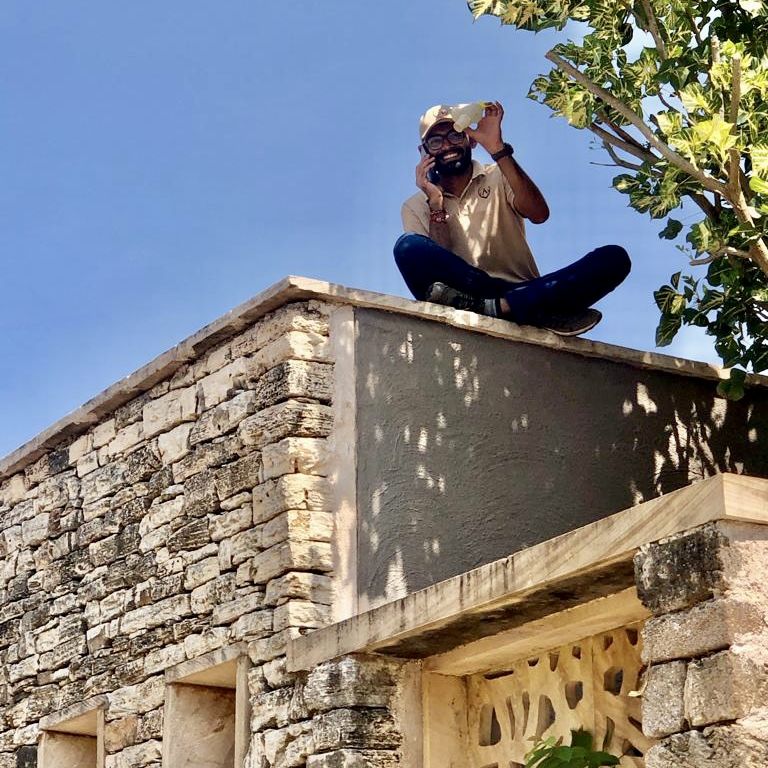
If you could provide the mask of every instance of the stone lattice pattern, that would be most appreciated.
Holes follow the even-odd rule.
[[[643,735],[640,720],[640,699],[628,694],[637,689],[642,666],[638,625],[597,635],[514,664],[509,670],[497,675],[475,675],[468,678],[468,704],[469,738],[472,751],[472,768],[523,768],[525,755],[537,739],[554,736],[570,744],[570,730],[583,728],[593,733],[595,746],[621,757],[621,766],[643,767],[643,755],[653,742]]]

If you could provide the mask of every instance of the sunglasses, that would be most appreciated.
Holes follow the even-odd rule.
[[[464,133],[452,130],[445,134],[436,134],[428,137],[423,144],[426,149],[430,152],[438,152],[446,142],[451,145],[460,145],[464,143],[466,137]]]

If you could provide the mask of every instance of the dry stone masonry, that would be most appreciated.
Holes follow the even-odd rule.
[[[119,408],[95,425],[4,480],[0,488],[0,706],[0,767],[36,766],[41,721],[101,697],[104,760],[107,768],[162,765],[166,669],[244,642],[249,696],[254,702],[247,765],[252,768],[310,765],[326,768],[357,765],[355,753],[365,745],[370,765],[395,765],[399,737],[386,707],[394,682],[388,665],[374,667],[375,692],[362,662],[320,669],[303,682],[285,673],[283,656],[286,639],[328,622],[333,593],[332,521],[326,466],[328,437],[333,427],[332,383],[327,304],[313,301],[285,305]],[[56,739],[52,730],[48,751],[53,756]],[[44,768],[67,768],[48,760]]]

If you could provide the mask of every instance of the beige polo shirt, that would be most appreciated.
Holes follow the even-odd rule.
[[[449,216],[447,223],[451,239],[451,250],[469,263],[496,277],[518,282],[538,277],[539,272],[526,240],[524,218],[514,209],[514,192],[498,166],[494,164],[485,166],[474,160],[471,180],[459,198],[444,192],[444,207]],[[424,192],[418,192],[403,203],[401,212],[404,231],[429,236],[429,207]]]

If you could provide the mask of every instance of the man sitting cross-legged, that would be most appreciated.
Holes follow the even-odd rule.
[[[416,183],[420,191],[402,205],[404,233],[394,246],[395,260],[414,297],[524,324],[547,328],[563,335],[575,335],[591,329],[601,318],[601,314],[590,306],[622,283],[631,268],[626,250],[616,244],[599,247],[571,265],[541,277],[525,237],[524,218],[538,224],[546,221],[550,213],[542,193],[514,159],[512,147],[502,140],[503,107],[497,102],[486,105],[485,112],[475,129],[455,130],[451,106],[434,106],[420,118],[421,158],[416,170]],[[486,166],[472,160],[472,149],[480,144],[495,162]]]

